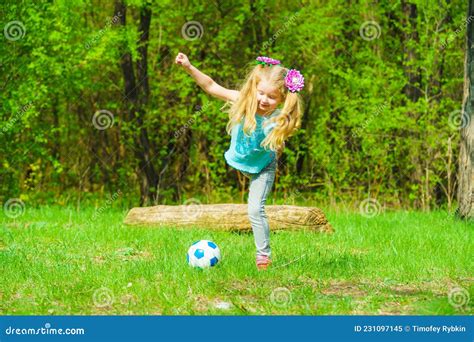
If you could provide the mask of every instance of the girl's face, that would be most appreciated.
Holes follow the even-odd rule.
[[[281,101],[281,96],[279,90],[275,88],[269,83],[265,80],[262,79],[257,86],[257,114],[265,114],[273,112],[280,103]]]

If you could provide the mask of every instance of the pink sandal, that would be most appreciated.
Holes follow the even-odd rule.
[[[256,263],[257,269],[261,270],[265,270],[270,266],[272,262],[271,260],[268,256],[264,255],[258,255],[256,258]]]

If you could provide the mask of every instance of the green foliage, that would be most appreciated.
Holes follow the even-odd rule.
[[[174,57],[180,51],[188,55],[192,63],[225,87],[236,88],[255,57],[264,54],[281,59],[285,65],[300,69],[305,76],[306,86],[303,92],[306,110],[302,130],[289,140],[279,170],[276,192],[284,197],[295,188],[306,193],[308,197],[329,202],[375,197],[387,205],[427,208],[451,205],[456,189],[456,162],[459,149],[459,131],[448,126],[449,114],[461,107],[466,4],[459,0],[434,6],[425,1],[414,1],[417,17],[410,21],[400,3],[387,1],[348,4],[339,0],[300,3],[275,1],[182,2],[162,1],[150,4],[152,17],[148,49],[148,79],[151,91],[142,123],[129,119],[130,94],[124,94],[124,79],[120,63],[123,53],[130,53],[134,64],[139,60],[140,12],[147,1],[126,1],[126,26],[122,27],[114,18],[114,4],[75,0],[50,2],[24,1],[21,6],[12,2],[1,8],[2,25],[15,21],[22,22],[26,30],[23,38],[13,41],[1,36],[0,59],[2,91],[0,121],[2,167],[0,171],[1,199],[26,196],[34,203],[63,203],[102,197],[121,189],[127,198],[138,199],[143,171],[137,156],[142,147],[136,144],[139,131],[146,129],[150,145],[150,161],[159,177],[157,202],[175,203],[192,196],[205,198],[210,202],[240,198],[237,172],[226,165],[223,155],[231,140],[225,131],[227,115],[221,108],[223,103],[206,95],[184,71],[174,64]],[[114,124],[106,130],[97,130],[91,121],[98,110],[109,110],[114,116]],[[182,35],[183,24],[198,21],[203,29],[200,39],[188,40]],[[381,30],[378,38],[365,40],[360,27],[373,20]],[[411,85],[419,91],[419,98],[414,101],[405,90]],[[409,79],[409,71],[420,78],[414,81]]]

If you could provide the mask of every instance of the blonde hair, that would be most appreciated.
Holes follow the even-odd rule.
[[[297,129],[301,127],[301,120],[303,112],[303,104],[300,94],[289,92],[284,83],[284,78],[288,69],[280,65],[266,66],[259,64],[252,68],[246,77],[240,90],[239,98],[231,104],[229,111],[229,120],[226,127],[227,133],[231,134],[232,128],[244,118],[243,131],[249,135],[256,129],[256,121],[255,116],[257,109],[257,86],[262,79],[268,82],[280,92],[282,106],[280,114],[267,121],[265,125],[276,123],[275,128],[266,137],[261,144],[262,147],[276,151],[280,156],[284,148],[286,139],[294,134]]]

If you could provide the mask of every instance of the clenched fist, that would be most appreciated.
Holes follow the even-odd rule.
[[[182,67],[186,68],[190,68],[191,64],[189,61],[188,57],[184,54],[180,52],[179,52],[175,59],[175,63],[182,66]]]

